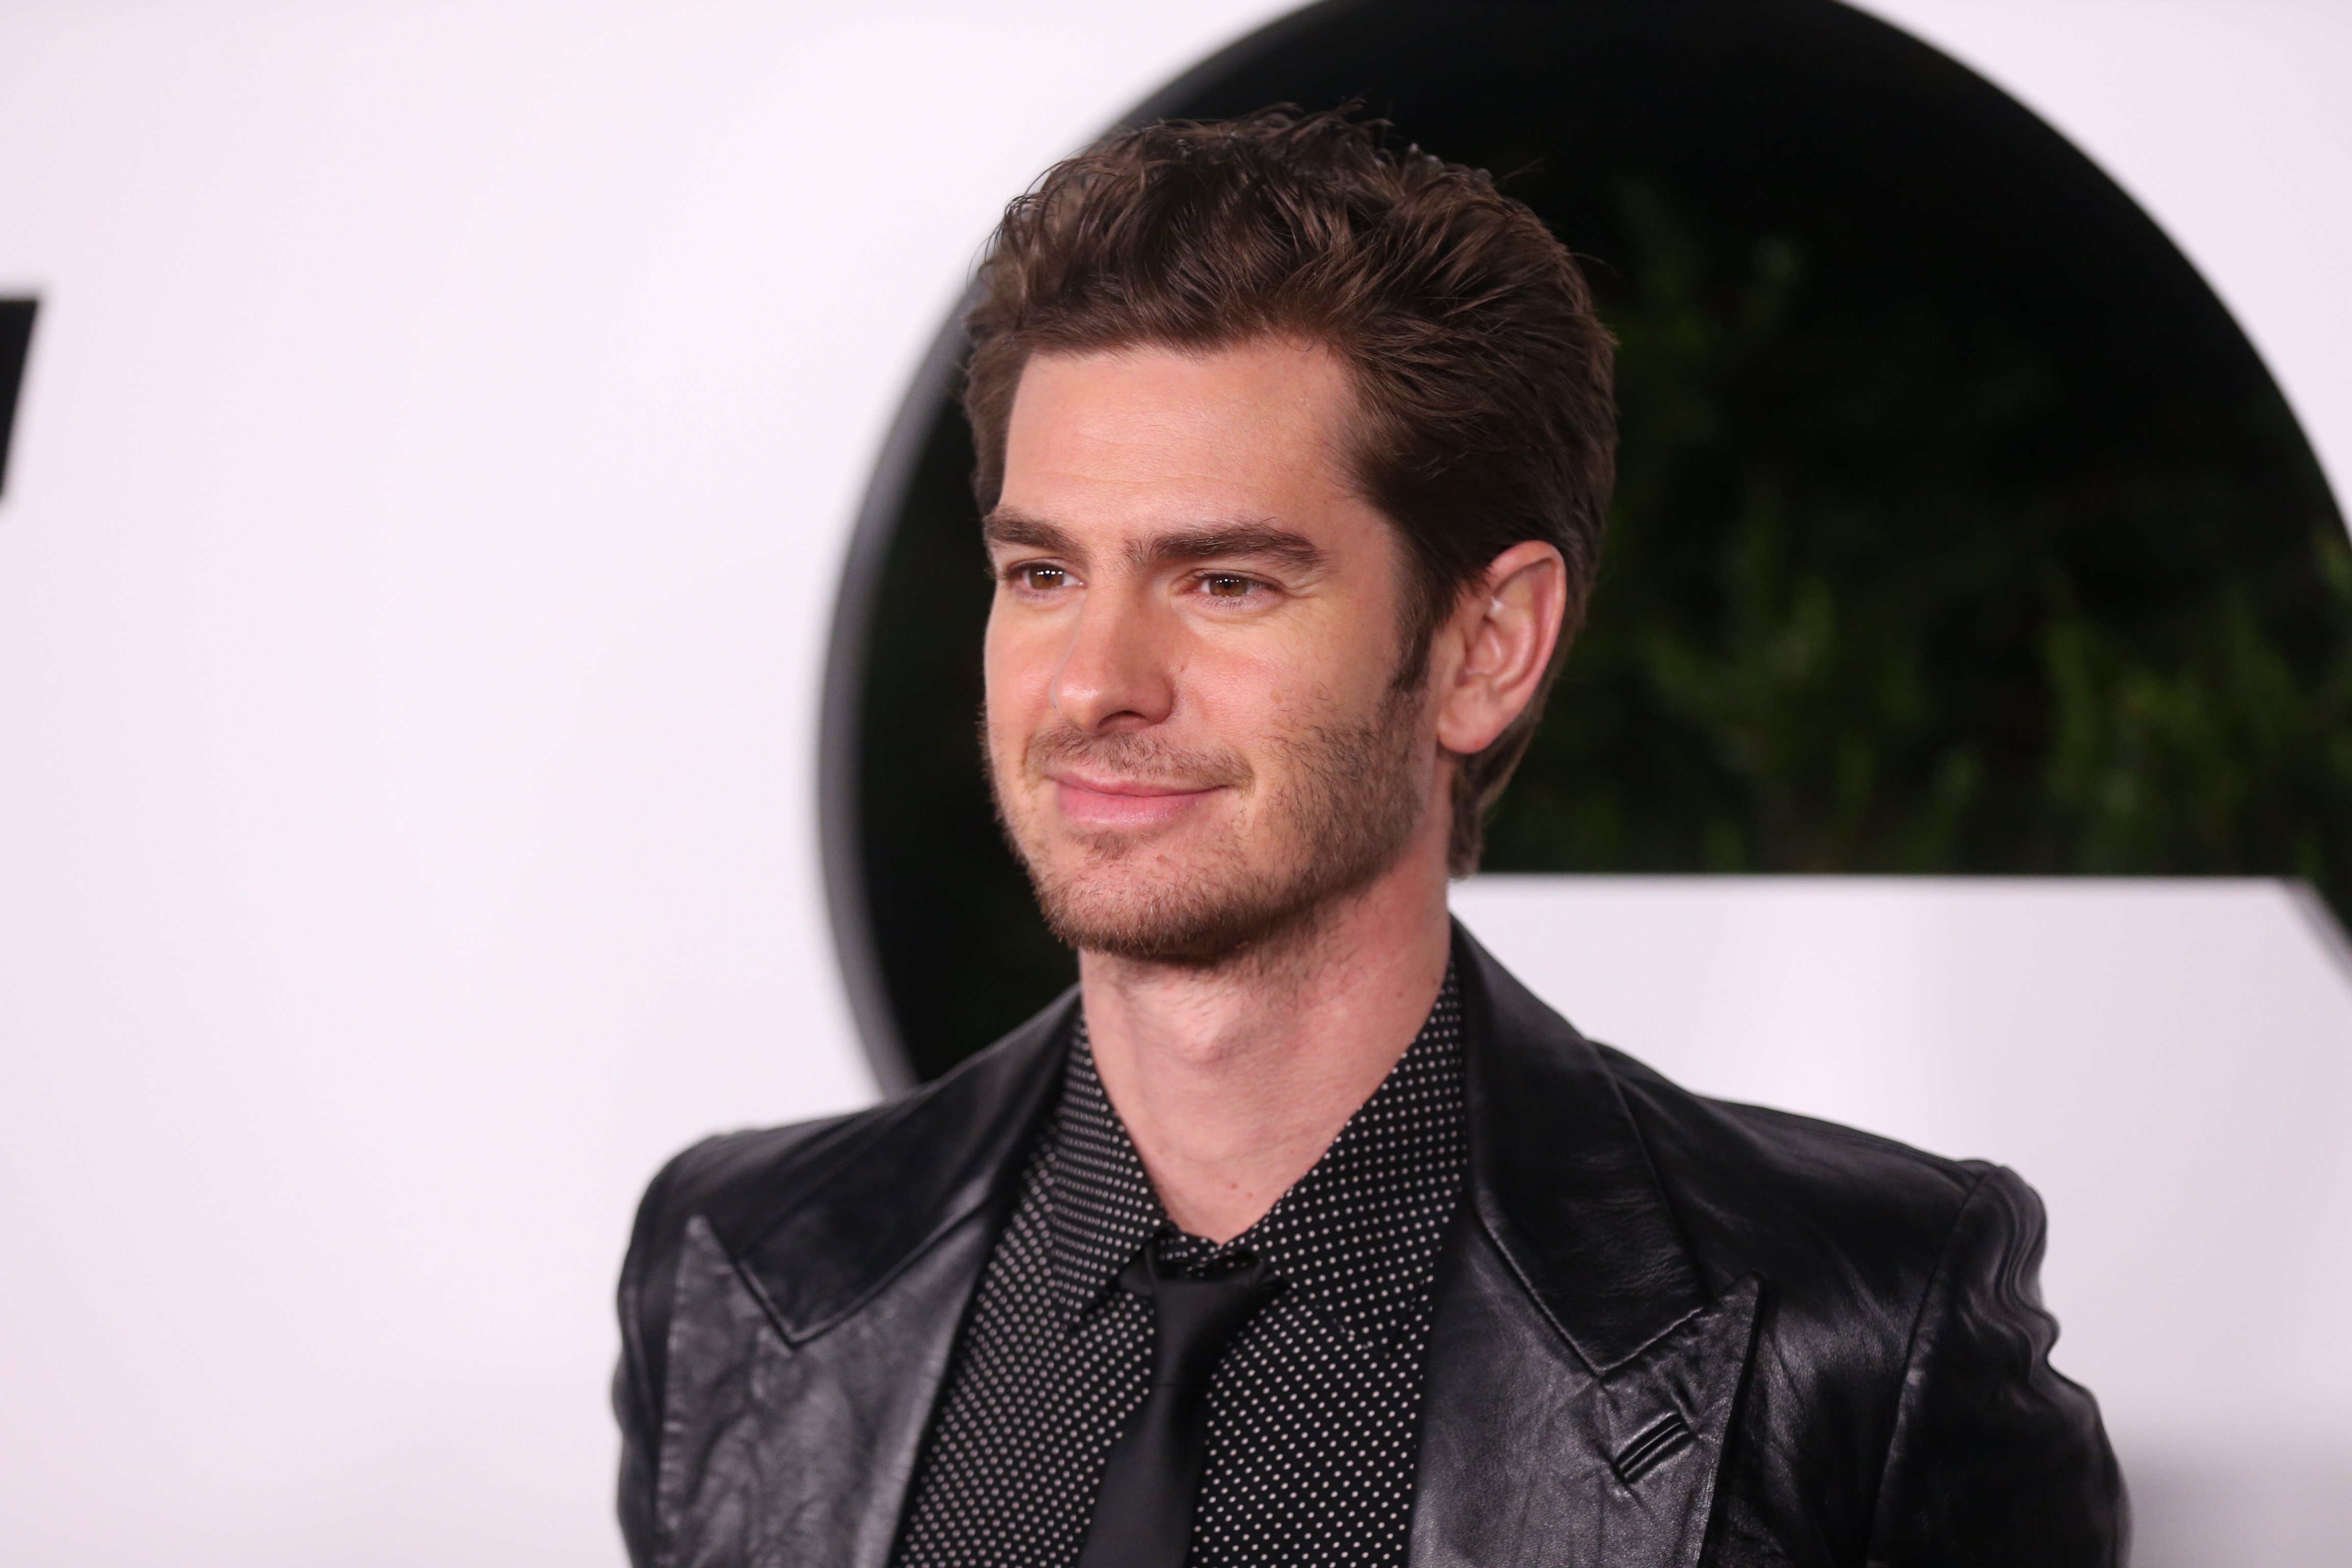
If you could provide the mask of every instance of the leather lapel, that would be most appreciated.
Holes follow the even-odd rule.
[[[1014,1196],[1023,1154],[1053,1099],[1076,1003],[1076,990],[936,1084],[812,1134],[768,1169],[726,1184],[687,1226],[671,1320],[656,1511],[662,1568],[883,1568],[962,1316]]]
[[[1709,1300],[1687,1252],[1647,1152],[1614,1079],[1591,1044],[1517,981],[1457,925],[1454,937],[1470,1052],[1469,1094],[1475,1211],[1534,1299],[1590,1366],[1602,1372],[1620,1363]]]
[[[1600,1561],[1627,1567],[1695,1568],[1704,1549],[1730,1426],[1755,1342],[1761,1282],[1750,1275],[1603,1378],[1597,1388],[1608,1468],[1601,1490]]]
[[[928,1247],[828,1332],[790,1348],[772,1329],[772,1316],[700,1217],[689,1222],[677,1276],[682,1308],[674,1320],[673,1364],[656,1492],[658,1568],[887,1568],[910,1480],[971,1289],[994,1245],[994,1225],[978,1212]]]
[[[937,1241],[979,1210],[1009,1205],[1023,1153],[1053,1100],[1078,1001],[1076,987],[1018,1029],[933,1084],[847,1123],[777,1182],[753,1187],[707,1215],[714,1231],[788,1345],[805,1343],[849,1316]]]
[[[1722,1452],[1753,1343],[1759,1282],[1742,1279],[1715,1299],[1704,1287],[1616,1081],[1591,1044],[1520,985],[1457,926],[1454,939],[1470,1043],[1472,1199],[1443,1268],[1431,1351],[1411,1561],[1414,1568],[1515,1568],[1606,1562],[1612,1568],[1690,1568],[1703,1550]]]

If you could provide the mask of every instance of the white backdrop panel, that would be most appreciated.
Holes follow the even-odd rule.
[[[1265,6],[283,4],[14,3],[0,10],[0,286],[37,289],[44,303],[0,531],[0,1560],[74,1567],[613,1563],[610,1292],[635,1194],[661,1155],[711,1129],[837,1110],[871,1098],[824,923],[814,823],[815,699],[845,529],[886,420],[996,209],[1040,167]]]

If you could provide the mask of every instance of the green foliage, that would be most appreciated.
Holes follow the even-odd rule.
[[[1876,293],[1838,275],[1834,246],[1707,234],[1639,181],[1622,195],[1622,269],[1596,274],[1621,348],[1622,476],[1592,614],[1521,773],[1491,824],[1486,865],[1498,869],[1907,872],[2268,873],[2311,879],[2344,910],[2352,900],[2352,550],[2276,393],[2259,374],[2168,390],[2100,376],[1995,297],[1958,279]]]
[[[2172,660],[2151,661],[2056,593],[2041,646],[2052,696],[2051,737],[2044,776],[2048,809],[2071,850],[2072,868],[2091,872],[2263,870],[2305,878],[2326,889],[2341,909],[2352,889],[2352,639],[2341,639],[2320,658],[2298,661],[2270,631],[2260,597],[2248,583],[2216,584],[2208,615],[2185,627]],[[2352,623],[2352,552],[2330,528],[2314,534],[2312,554],[2318,588],[2339,617]]]

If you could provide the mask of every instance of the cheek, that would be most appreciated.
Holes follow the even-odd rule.
[[[1271,730],[1361,719],[1384,698],[1393,679],[1400,653],[1399,639],[1389,619],[1373,607],[1334,603],[1288,626],[1281,637],[1224,648],[1204,647],[1190,663],[1205,698],[1241,719],[1255,714]]]
[[[1369,680],[1345,659],[1334,658],[1331,647],[1307,645],[1269,656],[1256,649],[1244,656],[1195,658],[1188,662],[1186,687],[1199,724],[1218,741],[1251,756],[1257,771],[1280,773],[1286,757],[1313,733],[1359,725],[1375,704],[1385,680]]]
[[[987,731],[992,753],[1001,752],[1007,742],[1034,731],[1050,702],[1051,659],[1049,648],[1034,634],[1025,637],[992,615],[983,640],[983,700]]]
[[[1018,638],[1003,617],[992,613],[985,629],[982,647],[984,695],[992,716],[1019,691],[1023,684],[1021,677],[1025,662]]]

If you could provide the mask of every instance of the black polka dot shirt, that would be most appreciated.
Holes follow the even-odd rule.
[[[1451,973],[1420,1036],[1313,1168],[1246,1231],[1223,1247],[1177,1230],[1168,1220],[1095,1071],[1082,1026],[1071,1046],[1060,1102],[1025,1173],[1016,1207],[982,1277],[911,1493],[895,1560],[899,1568],[1070,1568],[1079,1553],[1110,1446],[1144,1397],[1150,1363],[1151,1308],[1117,1287],[1120,1270],[1148,1243],[1175,1265],[1197,1268],[1246,1249],[1265,1260],[1285,1287],[1232,1343],[1210,1384],[1207,1453],[1188,1568],[1371,1568],[1405,1563],[1433,1287],[1440,1244],[1457,1206],[1467,1163],[1461,1014]]]

